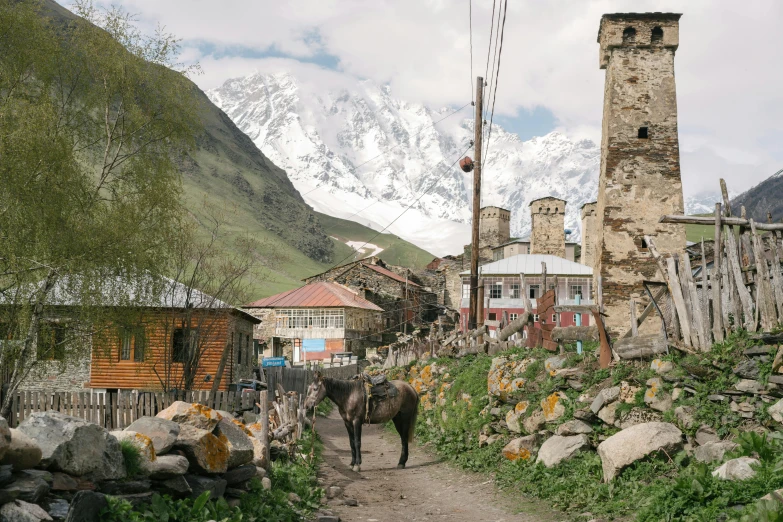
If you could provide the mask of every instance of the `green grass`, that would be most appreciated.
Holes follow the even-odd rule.
[[[368,241],[385,249],[377,256],[385,262],[393,265],[406,266],[412,268],[421,268],[425,266],[436,257],[432,254],[390,233],[383,233],[376,237],[377,231],[355,222],[336,218],[316,212],[327,235],[337,239],[343,246],[346,241]],[[351,250],[346,250],[348,255]]]
[[[143,472],[140,450],[128,440],[120,440],[120,446],[127,474],[130,479],[139,475]]]
[[[686,224],[686,237],[687,241],[700,242],[702,238],[706,240],[710,240],[714,239],[714,225],[702,225]],[[713,217],[713,214],[699,214],[696,216],[705,217]]]

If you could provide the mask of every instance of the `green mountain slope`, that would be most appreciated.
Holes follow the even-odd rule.
[[[306,204],[283,170],[274,165],[195,84],[191,84],[193,94],[196,98],[204,132],[196,139],[196,148],[180,161],[185,202],[192,215],[202,223],[207,223],[203,202],[224,210],[224,248],[231,250],[234,236],[251,235],[261,245],[255,252],[259,264],[263,267],[260,274],[251,282],[253,297],[259,298],[300,286],[303,278],[325,270],[352,253],[343,240],[363,241],[373,236],[373,231],[355,223],[319,214]],[[376,244],[388,249],[381,257],[391,263],[409,266],[423,266],[435,256],[389,234],[378,237]],[[63,27],[75,18],[74,14],[51,0],[45,0],[42,4],[44,14]]]
[[[351,255],[351,249],[345,244],[350,241],[363,243],[368,242],[384,249],[377,256],[386,263],[394,265],[406,266],[412,268],[422,268],[436,257],[432,254],[392,234],[384,233],[376,236],[377,232],[370,228],[355,222],[336,218],[317,212],[316,213],[323,227],[325,233],[338,243],[335,250],[336,255],[340,253],[339,260]],[[372,253],[372,249],[367,248],[363,250],[366,254]]]

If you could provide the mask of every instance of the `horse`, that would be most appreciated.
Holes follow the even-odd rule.
[[[361,452],[361,441],[362,425],[366,420],[367,410],[366,392],[362,380],[342,380],[323,377],[320,372],[315,372],[312,382],[309,387],[305,405],[307,409],[315,408],[326,396],[336,405],[348,432],[352,454],[351,467],[354,472],[359,472],[362,463]],[[389,383],[398,389],[397,396],[387,398],[374,404],[369,415],[369,424],[381,424],[392,420],[400,437],[402,447],[397,469],[404,469],[408,459],[408,444],[413,441],[418,412],[419,397],[414,388],[404,381],[393,380]]]

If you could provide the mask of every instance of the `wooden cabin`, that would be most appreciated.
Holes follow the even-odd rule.
[[[67,340],[79,337],[69,333],[69,316],[77,316],[72,302],[57,307],[57,316],[44,321],[39,333],[36,365],[20,386],[20,390],[76,391],[90,388],[96,391],[182,389],[183,362],[189,353],[195,353],[198,360],[193,390],[211,390],[215,379],[220,378],[219,390],[225,391],[240,379],[253,377],[258,364],[253,345],[253,327],[261,321],[251,315],[220,300],[171,280],[167,280],[168,287],[159,298],[134,307],[128,315],[132,319],[126,324],[114,320],[102,325],[92,325],[92,336],[79,348]]]

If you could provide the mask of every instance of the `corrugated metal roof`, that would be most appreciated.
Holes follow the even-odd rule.
[[[369,263],[362,263],[362,265],[366,267],[379,273],[403,283],[407,282],[409,285],[418,287],[419,285],[403,277],[398,274],[380,266]]]
[[[592,268],[553,255],[521,254],[478,267],[480,275],[517,275],[521,273],[528,275],[541,274],[542,261],[546,263],[548,275],[592,275]],[[464,271],[460,275],[469,275],[470,271]]]
[[[292,290],[271,296],[248,304],[243,308],[291,308],[300,307],[305,308],[346,307],[359,308],[378,311],[383,311],[380,307],[363,298],[345,286],[330,282],[317,282]]]

